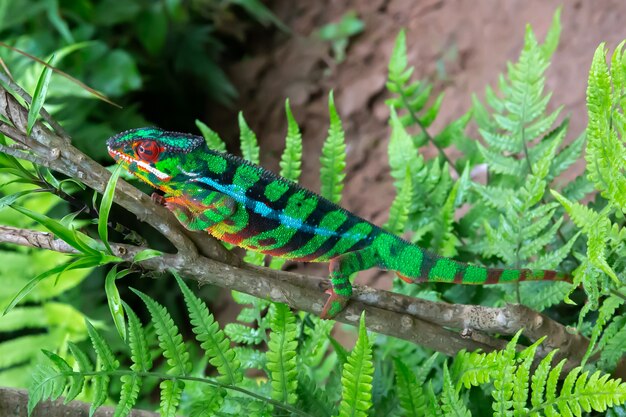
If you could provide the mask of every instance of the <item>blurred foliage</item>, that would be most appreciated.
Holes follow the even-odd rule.
[[[348,46],[350,38],[363,32],[365,26],[363,21],[357,17],[356,12],[351,11],[346,13],[345,13],[337,23],[329,23],[321,27],[317,31],[317,36],[321,39],[330,43],[335,61],[339,63],[346,59],[346,50]]]
[[[225,54],[237,55],[237,41],[244,42],[246,29],[256,22],[277,25],[288,30],[259,0],[196,0],[192,1],[172,0],[163,1],[71,0],[0,0],[0,40],[42,59],[56,52],[56,66],[124,106],[122,111],[112,111],[109,105],[94,99],[87,91],[63,77],[52,75],[46,107],[68,131],[79,148],[98,160],[107,156],[99,140],[126,129],[150,124],[147,119],[164,127],[192,130],[193,125],[184,125],[181,121],[202,117],[207,98],[227,105],[236,95],[236,91],[219,65]],[[41,67],[28,58],[0,47],[0,56],[18,83],[28,91],[34,91]],[[229,51],[225,47],[225,42],[229,42]]]

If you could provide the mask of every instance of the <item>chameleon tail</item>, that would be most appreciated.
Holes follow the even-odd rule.
[[[463,263],[447,258],[441,257],[410,244],[406,243],[397,257],[397,262],[393,262],[386,268],[395,271],[398,277],[407,283],[432,282],[446,282],[460,284],[469,284],[480,285],[506,283],[522,281],[543,281],[547,280],[572,281],[571,276],[565,273],[550,270],[513,269],[488,268],[481,266]]]

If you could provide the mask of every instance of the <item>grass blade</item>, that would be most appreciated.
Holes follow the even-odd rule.
[[[122,167],[121,165],[117,165],[116,169],[113,171],[105,189],[101,203],[99,212],[98,227],[98,233],[109,254],[113,254],[108,241],[108,219],[114,196],[116,186]]]
[[[51,66],[55,59],[54,53],[48,61],[49,66],[45,66],[38,80],[29,109],[27,121],[27,135],[30,135],[33,127],[42,108],[47,94],[48,87],[52,73]]]

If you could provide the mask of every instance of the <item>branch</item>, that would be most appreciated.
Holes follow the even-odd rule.
[[[571,367],[578,365],[589,343],[584,336],[568,333],[564,326],[524,306],[512,305],[502,308],[497,308],[468,305],[456,305],[419,299],[367,287],[355,286],[354,294],[347,308],[336,317],[337,321],[357,326],[361,311],[366,311],[368,329],[380,333],[410,341],[451,356],[462,349],[490,351],[503,348],[507,342],[490,336],[485,333],[515,334],[521,327],[526,329],[525,335],[533,341],[545,335],[549,335],[538,354],[541,358],[555,348],[560,348],[559,357],[571,359],[566,366]],[[198,257],[192,262],[188,262],[180,255],[165,254],[160,257],[149,259],[138,263],[143,269],[158,271],[175,270],[186,278],[194,280],[200,285],[212,284],[246,293],[257,297],[287,304],[296,309],[320,315],[326,296],[323,291],[330,286],[328,280],[289,272],[273,270],[250,265],[232,266],[204,257]],[[73,254],[78,253],[74,248],[49,233],[0,225],[0,243],[9,243]],[[131,263],[136,254],[146,248],[121,244],[111,244],[114,254]]]
[[[110,173],[100,165],[71,145],[68,140],[53,133],[41,123],[36,123],[29,138],[26,134],[28,111],[4,88],[0,87],[0,116],[4,116],[12,125],[0,121],[0,132],[34,153],[33,158],[23,157],[80,181],[101,194],[105,189]],[[120,179],[115,194],[115,201],[120,205],[136,215],[139,219],[148,223],[170,240],[180,254],[191,261],[198,255],[198,251],[207,256],[230,263],[237,263],[237,258],[214,239],[204,233],[192,233],[185,230],[169,211],[152,203],[149,197]]]
[[[454,355],[461,349],[489,351],[502,348],[506,342],[491,336],[486,333],[514,334],[521,328],[526,328],[526,335],[533,340],[547,333],[548,339],[543,345],[543,354],[556,347],[560,348],[560,357],[570,357],[569,366],[576,366],[588,344],[588,340],[580,335],[569,334],[563,326],[547,317],[521,306],[509,306],[501,309],[476,306],[437,303],[364,287],[356,287],[352,302],[336,319],[341,322],[357,325],[362,310],[367,311],[367,325],[370,330],[411,341],[448,355]],[[158,230],[172,242],[178,251],[175,255],[168,254],[141,262],[143,268],[158,271],[173,269],[200,284],[213,284],[274,301],[287,303],[293,308],[319,314],[327,296],[322,292],[330,286],[327,280],[303,275],[240,264],[239,260],[208,234],[187,232],[165,208],[153,204],[150,198],[125,182],[119,181],[114,201]],[[0,114],[13,125],[0,121],[0,131],[34,153],[49,168],[81,181],[96,191],[103,192],[110,175],[108,171],[72,146],[63,138],[55,134],[40,123],[35,124],[30,137],[25,136],[27,111],[9,92],[0,87]],[[75,253],[74,249],[46,233],[6,227],[0,229],[0,241],[70,253]],[[130,263],[135,254],[145,248],[134,246],[113,244],[116,254]]]
[[[62,398],[52,401],[41,401],[33,411],[30,417],[55,417],[78,416],[85,416],[89,415],[90,404],[80,401],[73,401],[65,405]],[[26,390],[10,388],[0,387],[0,416],[5,417],[23,417],[27,415],[28,393]],[[102,406],[92,415],[95,417],[111,417],[114,413],[114,407],[106,406]],[[159,417],[158,413],[134,409],[129,416],[134,417]]]

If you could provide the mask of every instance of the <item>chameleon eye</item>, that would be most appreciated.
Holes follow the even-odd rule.
[[[144,141],[135,142],[133,146],[136,156],[140,159],[149,163],[156,162],[161,151],[160,147],[155,141],[151,140]]]

